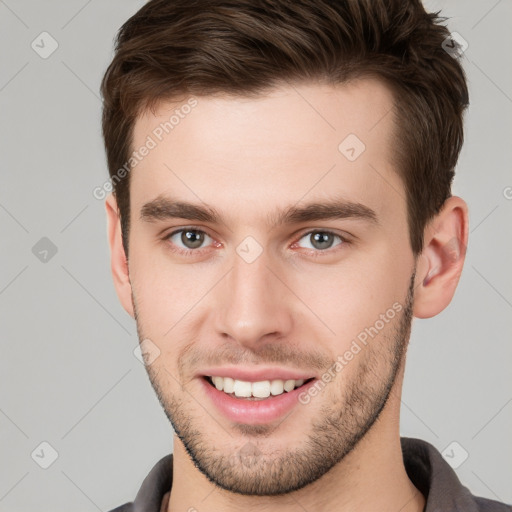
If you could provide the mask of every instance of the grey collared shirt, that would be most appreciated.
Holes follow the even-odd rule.
[[[404,463],[408,476],[418,490],[425,496],[426,502],[424,512],[512,512],[512,506],[492,500],[473,496],[467,488],[462,485],[454,471],[434,446],[422,440],[402,437],[401,442]],[[162,458],[152,469],[144,480],[133,502],[127,503],[109,512],[161,512],[163,499],[171,489],[172,483],[173,455],[169,454]]]

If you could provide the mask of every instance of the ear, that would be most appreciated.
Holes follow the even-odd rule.
[[[463,267],[468,239],[468,207],[464,200],[456,196],[451,196],[445,202],[441,210],[428,225],[425,230],[424,239],[424,248],[418,259],[415,290],[413,315],[418,318],[429,318],[438,314],[448,306],[454,295]]]
[[[130,316],[134,317],[132,297],[132,290],[129,275],[128,263],[122,242],[122,236],[120,218],[116,200],[111,192],[107,197],[105,203],[108,227],[108,237],[111,253],[111,269],[115,288],[119,299],[123,307]]]

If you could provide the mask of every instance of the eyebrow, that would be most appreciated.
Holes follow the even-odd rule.
[[[279,225],[292,224],[322,220],[353,219],[363,220],[376,225],[379,224],[378,217],[375,211],[366,205],[341,199],[334,199],[310,203],[303,206],[292,205],[267,216],[268,224],[273,228]],[[201,205],[177,200],[164,196],[159,196],[153,200],[144,204],[141,209],[140,220],[147,222],[152,222],[177,218],[223,225],[222,217],[215,208],[205,205]]]

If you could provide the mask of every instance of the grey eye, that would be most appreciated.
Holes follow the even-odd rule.
[[[171,234],[169,238],[170,241],[179,247],[182,247],[186,249],[196,249],[202,246],[206,239],[211,239],[208,235],[202,231],[194,229],[182,229]]]
[[[315,231],[308,233],[301,238],[301,240],[305,239],[309,242],[310,246],[306,248],[320,250],[325,250],[330,248],[334,245],[340,245],[338,244],[334,244],[334,239],[339,239],[341,244],[342,240],[341,236],[335,234],[328,231]]]

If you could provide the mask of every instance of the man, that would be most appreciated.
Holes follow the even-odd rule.
[[[128,512],[265,510],[294,511],[510,511],[508,505],[472,496],[434,447],[420,440],[399,437],[400,395],[412,318],[431,318],[445,309],[453,297],[463,266],[468,234],[467,204],[449,191],[463,138],[462,117],[468,101],[464,73],[455,56],[442,48],[450,34],[435,15],[427,14],[419,1],[333,0],[196,0],[151,0],[120,29],[114,58],[101,84],[104,101],[103,132],[114,193],[106,201],[113,278],[122,306],[134,317],[149,378],[175,433],[173,454],[163,458],[146,478],[134,501],[114,510]]]

